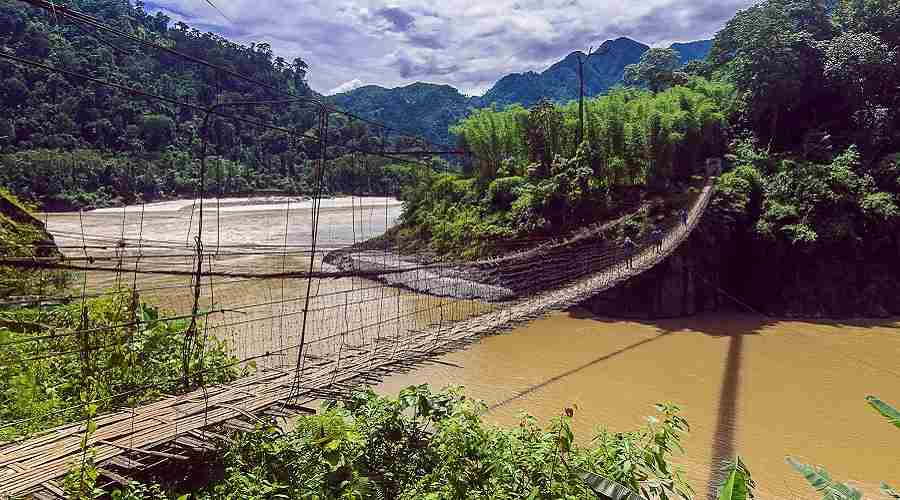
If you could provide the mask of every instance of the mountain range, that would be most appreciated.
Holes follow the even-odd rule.
[[[545,98],[558,102],[567,102],[578,97],[578,57],[584,57],[584,52],[576,51],[539,73],[533,71],[509,74],[499,80],[482,96],[465,96],[452,86],[417,82],[406,86],[389,89],[373,85],[360,87],[351,91],[331,96],[332,101],[344,110],[381,122],[403,132],[418,135],[438,144],[451,145],[453,140],[448,128],[467,115],[471,109],[494,105],[500,108],[516,103],[528,107]],[[597,53],[585,63],[585,91],[588,96],[600,95],[622,82],[626,65],[637,63],[650,46],[624,37],[604,42]],[[685,43],[676,43],[669,46],[679,53],[682,64],[706,57],[712,45],[712,39]]]

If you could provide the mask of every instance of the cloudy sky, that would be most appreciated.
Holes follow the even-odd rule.
[[[173,18],[240,42],[267,41],[276,53],[288,60],[300,56],[310,65],[309,83],[317,91],[329,94],[369,84],[393,87],[419,81],[450,84],[469,94],[481,94],[506,73],[534,70],[540,71],[569,53],[623,35],[654,46],[711,37],[738,10],[753,4],[751,0],[430,0],[212,0],[222,10],[221,14],[204,0],[145,0],[149,11],[161,10]]]

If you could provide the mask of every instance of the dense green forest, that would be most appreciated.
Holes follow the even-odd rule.
[[[716,35],[709,57],[679,69],[677,53],[666,49],[651,49],[625,71],[632,85],[649,90],[621,89],[586,103],[584,143],[577,145],[577,106],[541,103],[531,108],[488,109],[475,112],[455,128],[463,146],[477,154],[462,175],[432,176],[406,194],[405,226],[396,232],[403,246],[452,254],[479,253],[472,241],[487,244],[497,240],[556,234],[616,212],[638,187],[641,198],[681,196],[685,181],[706,157],[725,155],[729,168],[719,180],[716,197],[688,257],[698,269],[706,269],[716,284],[761,310],[781,314],[836,315],[900,313],[900,91],[900,36],[900,5],[884,0],[826,2],[818,0],[768,0],[739,13]]]
[[[203,113],[157,100],[139,98],[116,89],[2,60],[0,64],[0,183],[18,195],[53,210],[121,204],[197,194]],[[303,60],[284,61],[265,42],[244,47],[212,33],[204,33],[160,14],[150,16],[139,2],[133,6],[128,0],[81,0],[68,3],[74,8],[126,32],[234,72],[247,75],[280,93],[167,53],[115,38],[107,39],[79,25],[61,20],[12,0],[0,0],[0,43],[17,56],[202,107],[223,102],[271,101],[291,95],[317,97],[305,82],[307,66]],[[237,120],[215,117],[210,124],[209,176],[211,183],[207,194],[235,194],[274,189],[293,195],[312,192],[311,161],[321,155],[316,140],[293,140],[287,133],[263,129]],[[326,178],[328,192],[389,192],[400,182],[384,171],[387,161],[347,154],[353,149],[381,149],[381,135],[369,133],[364,123],[336,115],[330,118],[327,157],[338,159],[337,173]],[[287,129],[299,134],[315,134],[316,114],[308,104],[296,103],[284,105],[229,108],[227,114]]]
[[[884,0],[844,0],[829,8],[828,2],[770,0],[739,13],[717,34],[710,57],[703,63],[692,66],[699,73],[734,84],[738,90],[737,112],[733,117],[732,170],[721,177],[713,212],[705,227],[706,240],[720,250],[700,265],[713,267],[721,284],[765,311],[811,315],[900,314],[900,232],[900,99],[898,53],[900,49],[900,3]]]

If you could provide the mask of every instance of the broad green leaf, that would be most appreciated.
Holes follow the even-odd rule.
[[[819,467],[813,467],[795,460],[787,456],[788,463],[804,476],[808,483],[814,487],[817,491],[823,495],[823,500],[862,500],[862,492],[845,484],[833,481],[827,472],[823,469]]]
[[[580,474],[581,478],[593,491],[605,499],[614,500],[647,500],[642,497],[634,493],[623,485],[594,473],[585,471]]]
[[[748,500],[754,498],[752,491],[755,484],[751,478],[749,471],[740,459],[741,458],[737,458],[733,461],[726,462],[723,470],[727,473],[727,477],[721,488],[718,500]]]
[[[866,397],[867,402],[878,412],[892,423],[896,427],[900,428],[900,411],[874,396],[871,395]]]

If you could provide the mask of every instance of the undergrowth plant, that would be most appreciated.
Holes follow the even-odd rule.
[[[224,479],[197,497],[203,499],[317,498],[322,499],[396,498],[401,499],[522,498],[593,498],[597,497],[583,477],[587,473],[606,476],[649,498],[686,499],[693,493],[669,461],[688,427],[675,405],[658,405],[659,417],[653,417],[645,427],[632,432],[599,431],[596,438],[584,447],[577,443],[571,425],[575,411],[568,410],[543,427],[532,416],[523,416],[518,426],[508,430],[483,423],[484,404],[464,397],[458,388],[434,393],[424,385],[404,389],[396,399],[379,396],[370,390],[356,394],[347,402],[328,405],[315,415],[297,418],[295,430],[283,432],[274,426],[261,427],[254,433],[237,435],[235,444],[226,447]]]
[[[99,298],[86,300],[83,310],[80,302],[61,306],[0,310],[0,404],[0,441],[84,418],[85,405],[94,405],[98,414],[116,407],[136,405],[165,395],[182,392],[182,353],[186,320],[167,320],[165,312],[135,299],[130,290],[121,289]],[[204,372],[204,383],[211,384],[229,381],[240,375],[240,369],[223,340],[200,337],[202,355],[192,358],[190,368],[192,373]],[[83,400],[87,379],[92,380],[88,400]]]

